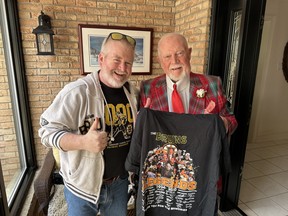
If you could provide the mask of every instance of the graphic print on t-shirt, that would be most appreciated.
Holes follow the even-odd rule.
[[[131,108],[129,103],[125,104],[119,104],[115,105],[113,104],[109,104],[105,106],[105,123],[107,127],[106,131],[109,132],[108,138],[109,138],[108,144],[107,148],[111,148],[120,147],[124,145],[128,145],[130,141],[133,130],[133,120],[132,115]],[[110,128],[113,127],[113,129]]]
[[[125,168],[130,172],[139,173],[139,180],[136,204],[137,215],[142,216],[164,216],[168,215],[173,216],[199,216],[214,215],[217,196],[217,182],[219,178],[220,171],[227,173],[231,170],[229,145],[224,125],[222,119],[217,115],[212,114],[208,115],[202,115],[180,114],[169,112],[158,111],[146,108],[144,108],[139,111],[131,142],[130,149],[125,164]],[[162,156],[166,146],[168,159],[175,157],[176,161],[172,167],[176,170],[172,172],[169,166],[162,171],[163,166],[166,156]]]
[[[148,208],[158,207],[162,207],[170,210],[187,211],[187,209],[191,209],[195,200],[194,198],[197,192],[197,183],[195,180],[195,168],[190,153],[189,153],[182,149],[178,149],[176,144],[169,144],[174,142],[170,139],[168,143],[163,143],[163,145],[149,151],[145,160],[142,172],[142,192],[143,198],[142,203],[142,207],[145,212]],[[158,132],[156,135],[156,139],[164,135]],[[181,142],[186,142],[186,139],[181,138]],[[187,143],[180,143],[185,144]]]

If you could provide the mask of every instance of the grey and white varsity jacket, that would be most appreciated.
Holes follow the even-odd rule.
[[[102,153],[92,153],[84,150],[74,151],[63,151],[60,147],[60,140],[63,135],[67,133],[84,134],[88,131],[91,125],[96,117],[101,119],[103,130],[105,130],[104,112],[105,100],[100,84],[97,71],[86,76],[68,84],[58,93],[53,102],[41,116],[40,121],[41,128],[38,131],[41,138],[41,143],[47,147],[54,147],[60,150],[60,173],[63,178],[65,186],[76,195],[90,202],[96,203],[100,193],[104,171],[104,161]],[[132,85],[127,82],[124,86],[124,90],[130,104],[134,120],[136,119],[137,111],[138,90]]]

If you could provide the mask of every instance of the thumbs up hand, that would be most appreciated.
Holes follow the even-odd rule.
[[[99,131],[98,128],[99,120],[97,117],[91,126],[87,134],[84,135],[83,146],[85,150],[96,153],[103,151],[106,147],[108,142],[108,137],[106,132],[104,131]]]

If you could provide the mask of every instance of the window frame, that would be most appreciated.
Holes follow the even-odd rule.
[[[17,9],[17,0],[5,0],[0,3],[1,12],[0,17],[1,29],[7,72],[9,83],[9,87],[11,98],[16,136],[18,145],[21,145],[19,155],[21,160],[26,165],[22,169],[20,181],[19,180],[13,195],[9,201],[9,209],[10,215],[19,215],[22,209],[25,199],[33,180],[37,166],[33,133],[28,96],[28,91],[25,73],[24,59],[23,55],[19,19]],[[0,203],[3,208],[4,203]],[[6,189],[1,188],[2,191]]]

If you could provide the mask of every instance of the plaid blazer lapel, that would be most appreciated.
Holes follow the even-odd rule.
[[[220,81],[217,77],[211,76],[206,76],[202,74],[197,74],[191,73],[190,94],[190,102],[189,113],[194,114],[215,113],[219,113],[220,111],[219,106],[219,102],[218,91],[220,87]],[[202,98],[197,92],[197,90],[201,90],[205,91],[204,95]],[[224,104],[226,100],[223,95],[220,99],[221,102],[222,100],[222,104]]]
[[[204,114],[204,113],[206,106],[206,97],[200,98],[202,97],[197,97],[197,90],[204,89],[202,90],[207,91],[208,87],[208,82],[207,84],[203,84],[201,81],[201,80],[198,75],[191,72],[190,75],[190,95],[189,108],[189,112],[187,113],[194,114]]]
[[[150,91],[151,97],[152,99],[150,108],[156,110],[165,111],[169,111],[169,109],[167,97],[167,88],[166,79],[165,75],[163,75],[158,78],[151,83],[151,93]]]

